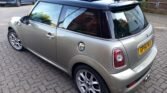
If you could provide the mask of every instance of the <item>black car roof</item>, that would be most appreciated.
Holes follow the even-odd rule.
[[[73,6],[80,7],[91,8],[96,9],[100,9],[107,10],[112,8],[113,7],[117,7],[121,6],[128,5],[136,3],[139,3],[136,1],[122,1],[108,0],[38,0],[40,1],[52,3],[56,3],[60,4]]]

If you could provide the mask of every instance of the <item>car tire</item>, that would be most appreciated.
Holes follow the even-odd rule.
[[[101,76],[93,69],[90,67],[86,65],[79,65],[81,66],[77,66],[74,71],[73,73],[74,81],[77,87],[77,88],[80,93],[110,93],[108,88],[105,82]]]
[[[37,0],[34,0],[32,4],[35,4]]]
[[[21,0],[16,0],[16,5],[17,7],[21,6]]]
[[[8,36],[7,34],[9,44],[13,47],[12,48],[18,51],[20,51],[24,50],[24,48],[21,42],[21,41],[15,31],[11,30],[9,31],[8,32]]]

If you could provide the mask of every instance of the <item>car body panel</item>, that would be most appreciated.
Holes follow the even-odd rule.
[[[21,22],[20,21],[21,17],[12,17],[10,22],[8,23],[9,25],[8,30],[11,29],[15,30],[16,34],[18,35],[18,37],[22,39],[21,33],[19,32],[20,28],[17,26],[19,26]]]
[[[21,30],[20,28],[20,32],[22,35],[22,39],[24,43],[24,45],[29,47],[29,48],[42,55],[43,56],[44,56],[48,59],[54,61],[52,60],[57,61],[56,56],[56,29],[53,27],[43,24],[41,24],[37,22],[32,21],[31,20],[30,25],[21,24],[20,26]],[[48,33],[52,34],[52,38],[47,37]]]
[[[86,56],[97,61],[97,64],[101,64],[105,69],[108,69],[109,73],[116,73],[125,69],[126,69],[126,65],[123,69],[118,70],[120,69],[115,70],[112,66],[113,66],[113,63],[110,61],[113,60],[112,55],[112,50],[117,47],[122,48],[123,51],[125,52],[124,48],[120,42],[116,40],[110,40],[112,39],[106,40],[107,39],[98,38],[93,36],[76,33],[72,31],[65,30],[61,28],[58,28],[57,31],[57,52],[58,60],[61,64],[63,67],[68,68],[70,60],[74,60],[75,56],[80,55]],[[79,51],[78,43],[83,42],[85,45],[85,50],[83,51]],[[128,62],[128,59],[126,59],[126,62]],[[71,67],[73,64],[70,63]],[[94,54],[98,54],[99,55],[94,55]]]
[[[119,86],[120,88],[120,92],[118,93],[121,93],[121,91],[124,92],[122,91],[128,92],[132,91],[133,88],[139,84],[141,83],[142,79],[144,79],[144,75],[145,77],[148,73],[154,61],[155,57],[157,54],[157,50],[155,44],[151,49],[148,56],[147,56],[145,60],[143,60],[143,62],[134,68],[130,68],[117,74],[113,74],[111,75],[113,82],[109,82],[114,84],[114,86],[118,86],[116,88]],[[136,80],[138,80],[136,84],[135,83],[134,87],[130,88],[126,88],[125,86],[126,86],[132,82]]]
[[[143,45],[149,41],[150,40],[152,40],[153,42],[154,44],[154,42],[153,37],[154,39],[153,30],[153,29],[151,25],[149,25],[139,33],[133,36],[129,36],[131,37],[127,38],[128,37],[121,39],[120,40],[124,46],[127,52],[129,57],[128,60],[129,58],[130,67],[134,68],[135,67],[143,61],[140,61],[145,59],[143,59],[146,55],[147,57],[147,55],[150,50],[150,49],[143,54],[144,55],[139,55],[138,52],[138,48],[142,45]]]
[[[25,48],[26,48],[36,55],[48,62],[59,68],[67,73],[72,76],[72,72],[73,68],[76,64],[85,64],[91,67],[99,73],[106,83],[112,93],[119,93],[130,92],[134,90],[144,79],[149,73],[150,69],[157,54],[157,48],[154,42],[153,45],[146,53],[139,57],[136,52],[138,47],[144,44],[151,39],[154,41],[153,29],[150,23],[147,28],[143,29],[140,33],[125,38],[117,39],[114,37],[113,25],[112,21],[108,22],[110,26],[110,30],[112,35],[112,39],[106,39],[89,35],[83,34],[57,27],[53,27],[36,22],[30,20],[30,24],[25,24],[20,21],[21,17],[13,17],[9,23],[9,28],[14,29],[22,41]],[[113,50],[117,48],[122,50],[124,54],[125,58],[125,66],[118,68],[114,68],[113,63]],[[137,81],[133,87],[127,88],[126,86],[137,79]],[[85,48],[82,52],[79,48],[79,43],[83,43]],[[105,11],[108,20],[112,19],[111,13]],[[48,31],[54,36],[52,39],[47,38]]]

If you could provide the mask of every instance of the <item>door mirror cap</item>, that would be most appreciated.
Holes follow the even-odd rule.
[[[26,16],[22,17],[20,21],[24,24],[28,25],[29,23],[30,25],[29,18],[30,20],[29,16]]]

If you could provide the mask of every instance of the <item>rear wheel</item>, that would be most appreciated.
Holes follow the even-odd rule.
[[[11,31],[9,31],[8,34],[8,40],[10,44],[15,50],[20,51],[24,49],[22,44],[21,41],[16,33],[17,32]]]
[[[88,66],[84,65],[83,65],[76,67],[74,71],[74,80],[78,89],[80,92],[81,93],[110,93],[107,86],[104,81],[102,77],[93,69]]]
[[[21,6],[21,1],[20,0],[16,0],[16,5],[17,7]]]
[[[37,0],[34,0],[33,3],[34,4],[35,4]]]

